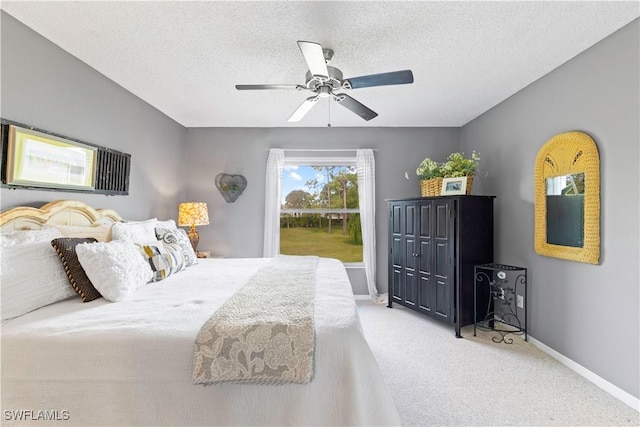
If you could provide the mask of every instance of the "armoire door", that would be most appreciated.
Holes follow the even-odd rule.
[[[454,283],[454,268],[453,264],[454,246],[454,225],[452,215],[453,200],[433,200],[432,227],[433,239],[432,248],[433,270],[432,279],[433,283],[431,296],[432,300],[432,313],[438,317],[452,321],[453,311]]]
[[[432,219],[433,215],[433,206],[432,202],[423,202],[417,204],[418,214],[418,266],[418,310],[431,314],[433,307],[433,297],[434,293],[433,288],[434,284],[433,277],[433,236],[432,229],[433,223]]]
[[[403,241],[403,232],[404,226],[402,221],[403,217],[403,204],[395,204],[390,207],[391,211],[390,224],[391,237],[390,260],[390,268],[389,275],[391,291],[391,296],[390,300],[404,301],[404,288],[402,281],[404,260]]]
[[[410,306],[415,306],[417,297],[417,265],[418,259],[417,255],[416,226],[416,206],[414,203],[404,204],[404,224],[403,247],[404,267],[403,271],[404,293],[404,302]]]

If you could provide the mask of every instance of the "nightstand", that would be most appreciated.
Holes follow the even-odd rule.
[[[210,258],[211,256],[211,252],[209,251],[197,251],[196,254],[197,258]]]

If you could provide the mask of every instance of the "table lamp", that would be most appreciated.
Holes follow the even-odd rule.
[[[187,233],[194,251],[196,253],[199,240],[199,236],[196,227],[200,225],[208,225],[209,223],[207,204],[202,202],[188,202],[179,204],[178,225],[181,226],[190,226],[190,231]]]

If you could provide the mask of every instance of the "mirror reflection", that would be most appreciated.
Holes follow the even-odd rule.
[[[546,178],[546,203],[547,207],[546,228],[547,232],[546,239],[548,244],[576,247],[584,247],[584,205],[585,183],[585,172]]]

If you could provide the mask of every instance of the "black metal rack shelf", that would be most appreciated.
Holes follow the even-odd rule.
[[[489,330],[497,333],[497,337],[491,337],[495,343],[504,342],[509,344],[514,342],[512,336],[524,335],[525,342],[528,338],[527,333],[527,268],[496,263],[476,265],[474,269],[474,319],[478,319],[478,314],[482,316],[483,312],[477,312],[478,292],[488,292],[486,315],[480,320],[474,323],[474,336],[476,336],[476,329]]]

